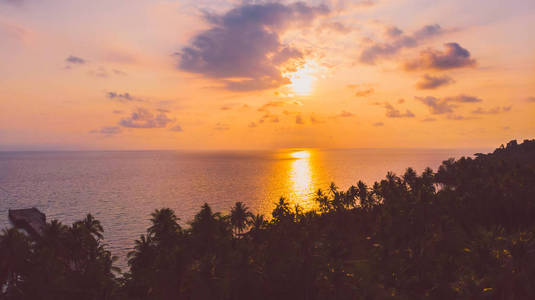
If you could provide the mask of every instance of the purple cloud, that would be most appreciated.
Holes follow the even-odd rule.
[[[425,105],[428,106],[432,114],[450,114],[454,112],[458,105],[453,103],[472,103],[481,102],[482,99],[472,96],[462,94],[452,97],[448,97],[441,99],[434,97],[430,96],[424,97],[414,97]]]
[[[385,102],[383,105],[386,110],[386,116],[390,118],[411,118],[415,117],[414,113],[407,109],[404,113],[401,113],[401,111],[392,106],[390,103]]]
[[[432,37],[437,36],[443,33],[443,29],[438,24],[428,25],[418,30],[411,35],[405,35],[398,27],[388,27],[385,34],[390,38],[395,40],[383,43],[376,42],[366,48],[361,52],[360,59],[362,63],[374,65],[379,59],[389,58],[394,56],[405,48],[413,48],[419,45],[423,41]]]
[[[467,49],[463,48],[457,43],[444,43],[445,50],[444,51],[429,49],[422,51],[419,58],[405,63],[405,69],[409,71],[422,69],[425,70],[443,70],[467,67],[474,67],[476,64],[476,60],[471,58],[471,54]]]
[[[283,64],[290,60],[302,58],[303,54],[299,50],[281,42],[280,35],[291,27],[305,26],[319,16],[325,15],[330,11],[325,5],[311,6],[303,2],[299,2],[286,5],[279,3],[246,4],[237,7],[221,15],[206,14],[206,19],[212,27],[200,33],[194,37],[189,46],[183,48],[177,55],[179,59],[178,68],[188,72],[196,73],[219,80],[226,89],[238,91],[259,90],[274,88],[289,83],[289,79],[283,77],[280,69]]]
[[[434,76],[426,74],[422,77],[422,78],[416,85],[418,89],[435,89],[439,87],[451,84],[455,82],[452,78],[446,75],[442,76]]]
[[[105,126],[98,130],[94,130],[90,131],[90,133],[94,133],[101,134],[107,136],[115,135],[120,133],[121,132],[121,128],[118,126]]]
[[[176,120],[170,119],[165,112],[159,112],[158,114],[154,114],[147,109],[143,108],[137,108],[129,117],[121,119],[119,123],[121,126],[129,128],[164,128]]]
[[[81,64],[85,64],[86,62],[87,61],[82,58],[71,55],[65,59],[66,62],[72,64],[76,64],[80,65]]]
[[[503,106],[501,107],[494,107],[489,109],[485,109],[481,107],[479,107],[471,112],[474,114],[498,114],[508,112],[512,109],[512,106]]]

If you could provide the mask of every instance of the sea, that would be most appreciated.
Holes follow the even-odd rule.
[[[227,213],[236,201],[244,202],[251,212],[269,216],[279,198],[283,197],[307,210],[317,207],[312,197],[318,189],[327,189],[332,181],[340,188],[345,189],[361,180],[370,185],[384,178],[388,171],[401,176],[409,166],[421,173],[427,166],[436,171],[444,160],[487,152],[491,149],[283,149],[270,151],[120,151],[0,152],[0,228],[9,227],[8,209],[36,207],[47,215],[47,220],[57,219],[66,225],[84,218],[87,213],[93,214],[104,226],[104,241],[112,254],[119,257],[118,266],[126,270],[126,254],[132,249],[135,239],[145,232],[150,223],[150,213],[159,208],[172,208],[180,219],[181,225],[186,226],[203,204],[207,203],[216,211]]]

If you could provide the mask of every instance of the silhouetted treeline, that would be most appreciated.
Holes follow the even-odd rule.
[[[0,237],[0,282],[3,286],[2,297],[9,299],[535,299],[535,139],[518,144],[513,141],[489,154],[445,161],[436,173],[429,169],[418,175],[411,167],[400,177],[389,172],[385,179],[370,186],[360,182],[344,191],[332,184],[328,190],[316,192],[317,210],[305,211],[282,198],[276,204],[271,216],[253,215],[243,203],[237,202],[228,215],[213,212],[208,204],[204,205],[187,227],[181,227],[173,211],[164,207],[152,213],[151,226],[135,243],[135,247],[128,257],[129,270],[120,277],[113,272],[111,254],[102,248],[102,226],[90,216],[68,227],[54,221],[48,224],[42,239],[34,240],[14,229],[5,230]]]

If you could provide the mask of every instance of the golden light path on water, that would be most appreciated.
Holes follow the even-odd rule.
[[[290,157],[294,158],[290,166],[289,179],[291,183],[291,188],[294,199],[289,199],[291,200],[300,206],[305,210],[309,210],[313,208],[314,204],[312,199],[310,199],[310,194],[314,192],[313,181],[312,179],[313,175],[313,169],[311,163],[311,151],[307,150],[299,150],[290,153]]]

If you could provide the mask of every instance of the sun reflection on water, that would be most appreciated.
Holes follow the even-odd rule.
[[[291,162],[289,177],[289,181],[290,179],[292,193],[294,197],[294,201],[307,211],[312,208],[314,204],[309,195],[314,192],[312,177],[313,173],[311,163],[311,152],[307,150],[298,150],[290,153],[290,157],[296,159]]]

